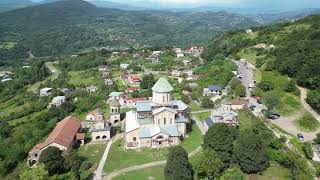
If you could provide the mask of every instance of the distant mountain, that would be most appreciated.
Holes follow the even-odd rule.
[[[200,43],[213,36],[225,31],[244,28],[260,25],[248,17],[224,12],[184,12],[146,11],[128,11],[104,8],[99,8],[85,1],[79,0],[66,0],[29,7],[8,12],[1,14],[0,19],[1,24],[0,29],[0,42],[15,42],[16,46],[9,50],[0,49],[0,59],[18,58],[9,51],[13,51],[17,48],[29,50],[36,56],[43,56],[74,53],[89,47],[125,48],[132,47],[137,48],[147,46],[166,46],[170,45],[183,46],[193,43]],[[1,55],[1,51],[6,53]]]
[[[10,10],[26,7],[32,5],[36,4],[35,3],[29,0],[0,0],[0,12],[10,11]]]
[[[109,1],[99,0],[89,0],[87,1],[94,5],[98,7],[109,8],[123,10],[143,10],[147,8],[145,8],[132,6],[127,4],[122,3],[118,3]]]

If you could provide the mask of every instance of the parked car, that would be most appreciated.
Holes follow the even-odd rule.
[[[305,140],[304,139],[304,137],[302,133],[298,133],[297,136],[297,138],[301,141]]]
[[[262,112],[266,117],[270,119],[275,120],[280,118],[280,114],[276,113],[273,112],[269,110],[263,109]]]

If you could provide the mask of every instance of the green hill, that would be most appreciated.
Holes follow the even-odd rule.
[[[27,56],[19,53],[19,56],[14,56],[15,48],[30,50],[36,56],[47,56],[61,54],[68,54],[76,52],[89,47],[99,47],[120,48],[152,46],[166,46],[170,45],[183,46],[192,43],[200,43],[211,37],[216,35],[221,32],[241,28],[249,27],[258,24],[249,18],[240,15],[230,14],[226,12],[179,12],[179,13],[159,11],[127,11],[112,9],[98,8],[91,4],[81,0],[66,0],[52,3],[29,7],[8,12],[1,14],[0,19],[1,24],[0,29],[0,44],[6,42],[12,42],[16,45],[9,49],[0,49],[0,59],[5,60],[18,58]]]
[[[210,61],[210,60],[214,60],[217,55],[221,55],[232,58],[239,59],[241,54],[253,55],[249,59],[254,61],[257,67],[262,67],[266,70],[270,70],[275,69],[284,74],[290,75],[288,77],[296,78],[299,84],[312,89],[316,88],[320,88],[320,15],[313,15],[292,23],[287,23],[279,24],[267,27],[263,27],[254,29],[255,34],[249,35],[242,31],[229,32],[219,36],[209,41],[206,46],[203,57]],[[260,43],[264,43],[268,45],[274,44],[275,48],[273,49],[257,49],[253,46]]]

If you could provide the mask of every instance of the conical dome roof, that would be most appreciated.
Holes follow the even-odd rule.
[[[159,79],[152,88],[153,91],[163,93],[168,93],[174,90],[170,83],[163,77]]]

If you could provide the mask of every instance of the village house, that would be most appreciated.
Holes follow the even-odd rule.
[[[131,55],[133,56],[131,57],[136,58],[140,58],[142,56],[138,53],[135,53]]]
[[[173,100],[171,93],[173,90],[173,88],[168,81],[164,78],[160,78],[152,88],[153,94],[151,100],[139,101],[136,104],[136,110],[127,112],[125,122],[125,144],[127,149],[134,148],[148,147],[155,148],[159,148],[172,146],[180,144],[180,140],[186,136],[187,130],[186,126],[189,121],[187,117],[189,109],[186,104],[179,100]]]
[[[129,65],[130,64],[124,63],[122,64],[120,64],[120,68],[123,69],[128,69]]]
[[[93,85],[86,87],[86,91],[89,93],[96,93],[98,91],[98,87],[94,85]]]
[[[48,87],[40,89],[39,95],[41,96],[39,97],[50,96],[52,93],[52,88],[49,88]]]
[[[32,166],[35,164],[37,164],[41,155],[42,151],[49,147],[54,147],[58,148],[63,151],[65,151],[69,149],[71,145],[71,144],[75,142],[83,145],[84,143],[84,137],[85,137],[84,133],[79,133],[79,131],[81,127],[81,121],[78,119],[74,117],[69,116],[57,123],[56,127],[53,130],[49,135],[47,139],[42,143],[38,144],[29,152],[28,161],[28,166]]]
[[[139,85],[141,80],[140,76],[136,74],[133,74],[129,76],[129,83],[133,85]]]
[[[112,86],[113,84],[113,83],[112,79],[104,79],[104,82],[106,86]]]
[[[116,57],[121,55],[120,52],[112,52],[111,55],[111,57]]]
[[[102,72],[107,71],[108,71],[108,67],[104,65],[100,65],[99,67],[98,65],[98,71]]]
[[[173,70],[171,73],[172,76],[176,77],[180,77],[181,73],[181,71],[177,70]]]
[[[64,94],[68,94],[72,91],[70,89],[66,88],[61,88],[60,91]]]
[[[118,100],[118,101],[123,98],[124,98],[125,95],[124,92],[111,92],[109,95],[109,99],[108,100],[110,101],[114,99]]]
[[[253,33],[252,29],[246,29],[246,33],[249,34],[253,34]]]
[[[140,91],[140,88],[136,87],[129,87],[128,89],[127,87],[126,93],[133,93],[135,91]]]
[[[232,100],[227,103],[226,102],[226,106],[229,106],[229,109],[234,110],[240,110],[245,108],[248,107],[249,101],[248,99],[243,99],[243,98],[241,99],[236,99]]]
[[[50,104],[49,102],[48,108],[51,108],[53,106],[59,107],[66,101],[66,97],[64,96],[57,96],[53,98],[51,102]]]
[[[159,62],[160,58],[159,60],[160,56],[161,55],[155,54],[156,55],[153,54],[149,56],[145,59],[148,61],[152,61],[151,62],[155,63]]]
[[[183,60],[182,62],[184,65],[185,66],[191,65],[191,61],[187,60]]]
[[[13,79],[9,77],[10,78],[4,78],[0,81],[3,82],[8,82],[13,80]]]
[[[258,49],[266,49],[267,47],[268,46],[264,43],[262,43],[255,45],[255,48]]]
[[[203,91],[203,96],[215,97],[216,96],[222,96],[222,93],[223,87],[215,85],[212,85],[208,86],[208,88],[204,88]]]
[[[228,106],[226,106],[212,112],[211,116],[207,117],[204,122],[204,126],[206,131],[213,125],[217,123],[223,123],[227,124],[231,126],[237,126],[238,124],[238,119],[237,121],[238,113],[230,110]]]
[[[202,53],[203,49],[203,47],[194,45],[195,46],[190,46],[187,51],[188,51],[189,54],[193,55],[197,55],[198,53],[198,55]]]

